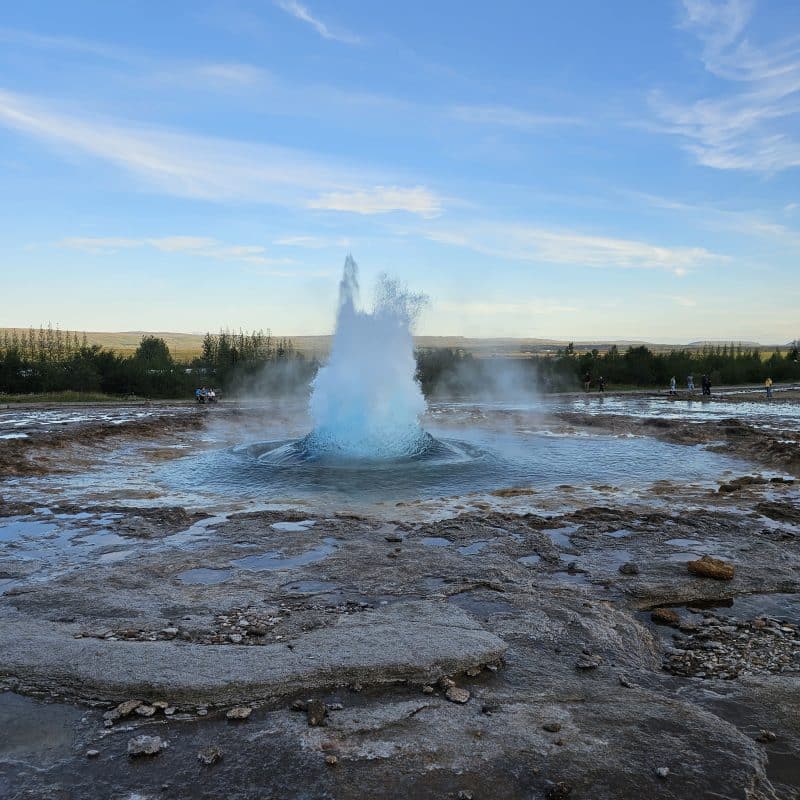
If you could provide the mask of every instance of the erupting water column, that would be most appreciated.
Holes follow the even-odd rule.
[[[352,256],[347,256],[340,286],[338,314],[329,362],[319,372],[314,382],[310,402],[310,412],[315,424],[314,430],[305,441],[310,452],[358,458],[398,458],[415,455],[424,449],[429,436],[421,429],[419,419],[427,407],[420,386],[415,377],[415,363],[411,328],[425,301],[425,296],[408,292],[397,281],[381,276],[373,311],[358,310],[358,268]]]

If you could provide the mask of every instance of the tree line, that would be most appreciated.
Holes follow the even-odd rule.
[[[163,338],[145,335],[134,352],[127,356],[87,342],[86,335],[49,326],[25,331],[5,330],[0,336],[0,393],[31,394],[71,391],[160,398],[188,397],[199,385],[213,387],[225,394],[251,394],[256,396],[306,392],[320,364],[314,359],[306,359],[287,338],[276,339],[263,331],[206,333],[199,356],[189,360],[175,360]],[[773,352],[766,360],[758,348],[729,344],[656,352],[645,346],[578,353],[572,344],[546,356],[478,358],[463,349],[421,348],[416,351],[417,377],[426,396],[490,396],[502,398],[535,391],[570,391],[581,387],[587,378],[595,388],[602,377],[606,387],[666,387],[673,375],[681,386],[691,374],[699,386],[700,375],[708,374],[713,385],[761,383],[769,376],[776,382],[800,380],[799,341],[794,342],[783,352]]]
[[[606,388],[621,387],[655,388],[668,386],[673,375],[679,386],[685,386],[689,375],[699,387],[701,375],[708,375],[713,385],[731,385],[764,382],[768,376],[775,382],[800,380],[800,340],[793,342],[784,352],[775,351],[767,359],[759,349],[738,344],[708,345],[698,349],[675,349],[665,352],[656,352],[645,346],[630,347],[623,351],[614,345],[602,354],[597,348],[579,354],[572,343],[547,356],[479,358],[461,349],[420,349],[417,353],[417,377],[426,396],[482,396],[511,397],[533,391],[547,392],[570,391],[583,387],[588,379],[590,387],[598,388],[601,377]]]
[[[693,376],[697,386],[702,375],[708,375],[713,385],[731,385],[751,383],[763,383],[768,376],[774,381],[791,381],[800,379],[799,341],[795,341],[784,353],[777,351],[765,359],[761,350],[735,343],[720,345],[706,345],[698,349],[681,348],[658,353],[643,345],[631,347],[622,352],[615,345],[602,354],[596,349],[577,355],[572,344],[557,352],[556,356],[542,359],[542,380],[557,389],[570,381],[584,382],[587,377],[592,385],[596,385],[602,376],[607,385],[643,387],[665,387],[674,376],[678,384],[685,386],[688,376]]]
[[[201,355],[189,361],[176,361],[163,338],[145,335],[132,355],[122,355],[101,346],[88,344],[86,335],[47,326],[22,332],[5,330],[0,338],[0,394],[33,394],[72,391],[85,393],[96,392],[114,395],[166,398],[189,396],[197,386],[208,385],[223,391],[246,391],[250,385],[257,386],[271,372],[273,388],[281,388],[287,380],[308,382],[316,367],[296,351],[289,339],[274,340],[261,330],[253,333],[222,331],[218,334],[205,334]]]

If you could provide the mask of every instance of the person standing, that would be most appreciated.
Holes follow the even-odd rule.
[[[772,391],[773,383],[772,378],[768,376],[765,382],[766,395],[768,400],[772,398]]]
[[[603,376],[598,377],[598,392],[604,392],[605,390],[605,381]]]
[[[691,373],[687,378],[687,389],[689,392],[693,392],[695,388],[694,385],[694,381],[693,376]]]
[[[669,392],[670,396],[675,396],[677,395],[676,386],[676,380],[675,376],[672,376],[670,380],[670,388]]]

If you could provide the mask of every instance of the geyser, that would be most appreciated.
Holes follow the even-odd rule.
[[[416,367],[411,329],[425,301],[424,295],[410,292],[393,279],[381,275],[372,311],[359,309],[358,267],[352,256],[347,256],[340,285],[338,311],[329,362],[318,373],[313,383],[309,407],[315,428],[304,440],[306,452],[317,456],[332,455],[357,458],[402,458],[420,454],[429,447],[432,438],[420,427],[420,418],[426,409],[426,403],[415,375]]]

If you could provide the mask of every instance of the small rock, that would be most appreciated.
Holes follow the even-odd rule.
[[[122,702],[114,709],[103,714],[105,720],[115,721],[128,716],[135,711],[138,707],[142,705],[144,701],[138,700],[130,700]]]
[[[161,630],[160,633],[167,638],[173,638],[178,635],[179,630],[175,627],[166,627]]]
[[[90,749],[86,751],[86,756],[89,758],[95,758],[100,755],[100,751],[96,749]]]
[[[422,693],[428,695],[432,694],[435,692],[435,688],[430,685],[426,685],[422,687]]]
[[[250,707],[242,706],[240,707],[235,707],[229,710],[226,714],[226,718],[229,720],[247,720],[251,714],[253,709]]]
[[[307,702],[303,700],[298,699],[293,702],[291,706],[291,710],[294,711],[305,712],[307,709]]]
[[[628,688],[633,688],[634,684],[624,675],[620,675],[618,679],[621,687]]]
[[[267,633],[267,627],[259,624],[251,624],[247,629],[247,634],[251,636],[260,637],[264,637]]]
[[[308,725],[312,727],[322,726],[327,715],[327,707],[321,700],[309,700],[306,708]]]
[[[344,707],[342,703],[331,703],[327,705],[328,712],[329,711],[338,711],[343,710]]]
[[[601,656],[583,653],[576,662],[576,668],[584,671],[596,669],[604,662]]]
[[[240,634],[230,634],[229,637],[228,637],[231,643],[235,643],[237,644],[242,642],[244,637]]]
[[[542,728],[546,731],[555,733],[560,731],[562,727],[560,723],[554,722],[548,722],[543,724]]]
[[[573,789],[571,785],[562,781],[549,788],[545,796],[547,800],[565,800],[570,797]]]
[[[719,559],[714,558],[710,556],[704,556],[700,559],[687,562],[687,568],[690,573],[698,576],[712,578],[718,580],[730,580],[734,577],[735,571],[734,565]]]
[[[169,703],[165,701],[156,701],[151,704],[155,709],[164,710],[169,707]]]
[[[660,778],[664,779],[668,777],[670,771],[668,767],[659,767],[655,769],[655,774]]]
[[[145,717],[150,717],[154,715],[156,710],[153,706],[144,704],[139,706],[135,709],[135,713],[140,716]]]
[[[668,608],[655,608],[651,613],[651,619],[654,623],[674,627],[678,627],[680,624],[680,618],[678,614],[675,610]]]
[[[164,714],[167,716],[171,716],[175,714],[177,708],[173,707],[170,706],[164,709]]]
[[[202,749],[198,753],[197,757],[199,761],[204,764],[210,766],[218,762],[222,759],[223,753],[218,747],[213,745]]]
[[[773,742],[777,740],[777,735],[773,732],[768,730],[762,729],[757,736],[757,740],[762,743]]]
[[[460,790],[458,794],[458,800],[473,800],[473,792],[469,790]]]
[[[336,755],[331,754],[326,756],[325,760],[326,764],[330,766],[334,766],[338,763],[338,759]]]
[[[618,569],[621,574],[626,575],[638,575],[640,572],[638,565],[633,562],[627,562],[620,565]]]
[[[463,704],[467,702],[470,698],[470,693],[468,690],[455,686],[451,686],[447,690],[445,694],[446,699],[454,703]]]
[[[456,685],[453,679],[445,676],[445,677],[440,678],[438,682],[440,687],[444,690],[446,690]]]
[[[156,755],[167,746],[166,742],[158,736],[141,735],[129,740],[127,747],[127,753],[130,757],[151,756]]]
[[[197,715],[200,716],[205,716],[209,713],[207,707],[198,707],[196,710]]]
[[[475,677],[481,674],[482,668],[479,666],[472,666],[467,669],[465,673],[468,677]]]

